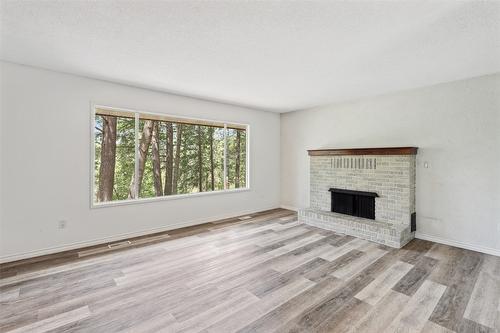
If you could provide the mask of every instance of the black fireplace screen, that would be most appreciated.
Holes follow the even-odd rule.
[[[330,188],[331,196],[331,211],[344,214],[366,218],[371,219],[375,219],[375,197],[378,197],[377,193],[373,192],[369,192],[357,191],[333,188]]]

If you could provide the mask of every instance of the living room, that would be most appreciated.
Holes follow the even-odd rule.
[[[201,2],[197,1],[1,1],[0,332],[500,332],[500,1],[348,1]]]

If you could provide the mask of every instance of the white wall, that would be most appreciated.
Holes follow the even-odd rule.
[[[285,114],[281,115],[281,204],[286,207],[302,208],[309,206],[309,161],[306,149],[353,147],[419,146],[417,165],[417,236],[450,244],[500,254],[500,74],[497,74],[362,100]],[[424,160],[428,162],[429,168],[423,168]]]
[[[194,224],[209,220],[272,208],[279,207],[279,180],[280,118],[278,114],[193,99],[85,78],[26,67],[2,62],[1,67],[2,72],[1,93],[1,192],[2,198],[0,252],[0,260],[4,261],[61,250],[68,246],[79,246],[155,229],[167,229],[186,224]],[[89,197],[90,102],[154,112],[250,124],[250,191],[113,207],[90,209]],[[58,229],[58,220],[68,220],[67,229]]]

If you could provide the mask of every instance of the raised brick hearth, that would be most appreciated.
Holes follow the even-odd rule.
[[[394,247],[400,248],[414,238],[414,231],[412,231],[412,216],[415,212],[416,148],[412,147],[402,148],[376,148],[339,150],[335,149],[309,151],[310,159],[310,207],[299,211],[299,221],[322,228],[358,237]],[[375,198],[375,220],[331,212],[332,203],[329,188],[374,192],[379,196]]]

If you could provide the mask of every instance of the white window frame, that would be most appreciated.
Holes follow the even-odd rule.
[[[98,208],[145,203],[161,201],[174,200],[233,193],[243,192],[251,190],[250,163],[250,125],[246,124],[209,119],[198,118],[182,116],[164,113],[145,111],[127,108],[110,106],[99,104],[91,103],[90,118],[90,204],[90,208]],[[95,117],[97,109],[104,110],[130,112],[135,114],[136,122],[135,122],[137,128],[138,124],[137,118],[141,115],[147,115],[163,117],[172,117],[186,120],[186,122],[192,121],[207,122],[215,122],[224,124],[224,139],[226,136],[227,127],[232,125],[245,128],[246,134],[246,177],[245,187],[234,189],[227,189],[227,176],[228,172],[226,163],[227,145],[227,141],[224,140],[224,189],[211,191],[190,193],[147,198],[141,198],[118,200],[103,202],[95,202]],[[137,148],[139,132],[136,127],[136,133],[135,144]],[[137,170],[138,160],[136,155],[135,157],[136,170]],[[136,147],[136,154],[138,151]]]

